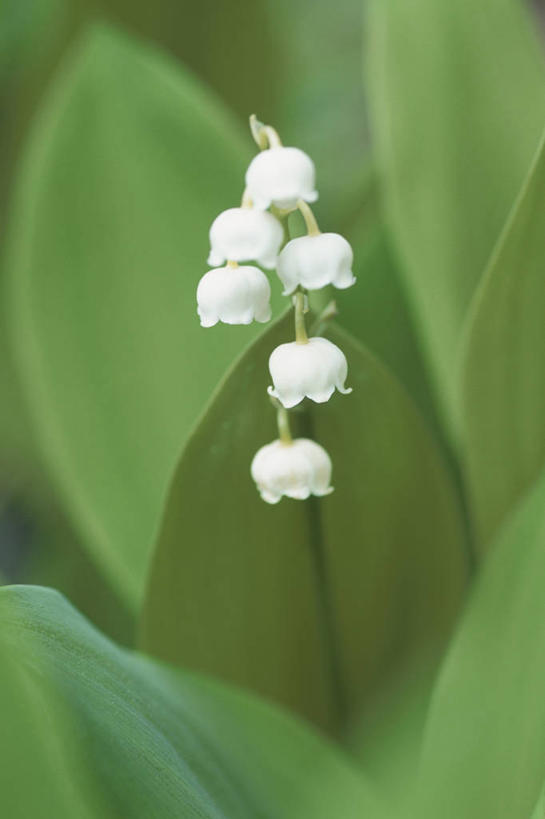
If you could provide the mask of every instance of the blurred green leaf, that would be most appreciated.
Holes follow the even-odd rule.
[[[173,484],[154,559],[143,620],[142,643],[145,650],[179,664],[211,672],[277,699],[333,731],[417,652],[442,639],[448,631],[460,601],[466,574],[465,542],[455,493],[434,443],[406,393],[370,354],[338,327],[327,334],[347,353],[352,396],[339,396],[300,417],[300,432],[324,445],[333,458],[335,491],[330,497],[300,502],[285,499],[274,508],[262,502],[248,474],[254,451],[277,436],[274,414],[266,396],[268,354],[292,333],[291,316],[274,325],[256,341],[229,372],[183,451]]]
[[[6,207],[6,199],[10,189],[14,166],[14,160],[19,151],[22,132],[28,122],[29,115],[51,69],[51,64],[58,55],[67,37],[76,13],[77,3],[70,3],[66,0],[3,0],[1,9],[0,44],[0,207],[0,217],[4,218]]]
[[[467,326],[462,361],[463,432],[469,479],[476,523],[484,545],[513,505],[535,479],[545,464],[545,336],[544,328],[545,300],[544,274],[545,266],[545,150],[543,143],[475,299]]]
[[[536,806],[531,816],[531,819],[542,819],[545,815],[545,787],[541,793],[536,804]]]
[[[272,117],[286,143],[300,145],[315,160],[320,197],[315,207],[317,213],[324,222],[324,230],[338,230],[340,226],[330,219],[344,220],[360,207],[370,163],[367,115],[361,78],[361,61],[363,8],[361,0],[338,0],[334,5],[328,0],[305,0],[295,3],[290,0],[267,0],[276,58],[274,81],[278,87],[275,108],[262,116]]]
[[[87,804],[87,797],[78,786],[79,762],[70,755],[44,757],[44,749],[54,753],[67,730],[59,723],[55,697],[63,703],[72,739],[95,789],[114,816],[148,819],[183,816],[216,819],[254,819],[259,816],[283,819],[328,819],[337,812],[350,819],[365,815],[377,817],[379,807],[365,780],[329,743],[267,704],[201,676],[179,673],[137,654],[121,650],[95,630],[57,593],[38,587],[11,587],[0,588],[0,617],[2,641],[11,661],[18,663],[35,700],[43,699],[38,713],[26,714],[24,695],[13,688],[0,698],[1,725],[13,726],[10,747],[0,771],[3,780],[2,807],[6,816],[69,819],[81,815],[65,800],[66,792],[78,808]],[[15,778],[26,772],[26,790],[33,791],[35,771],[27,762],[35,762],[39,785],[44,778],[52,792],[37,811],[18,812],[23,782]],[[23,762],[20,756],[28,749],[31,755]],[[6,680],[2,676],[0,690],[6,692]],[[63,797],[56,802],[57,788]],[[38,735],[46,723],[48,731]],[[103,811],[91,815],[104,818]]]
[[[31,584],[51,586],[78,604],[78,610],[109,637],[125,645],[134,645],[135,614],[127,608],[111,586],[105,573],[101,572],[64,517],[58,510],[32,507],[30,525],[30,552],[21,570],[11,582],[23,582]],[[46,506],[48,499],[44,499],[41,506]]]
[[[18,188],[18,205],[12,232],[10,268],[14,340],[29,407],[53,478],[58,483],[68,510],[93,555],[127,602],[134,605],[140,597],[150,550],[168,480],[184,438],[227,364],[258,330],[253,327],[201,329],[195,313],[195,286],[206,267],[208,227],[219,210],[238,202],[247,157],[245,142],[223,109],[201,87],[159,55],[108,30],[97,27],[79,47],[75,59],[65,66],[36,126]]]
[[[0,221],[4,222],[22,133],[35,103],[38,90],[43,88],[44,80],[67,35],[74,6],[69,10],[66,0],[4,0],[1,10],[0,49]],[[35,471],[36,453],[23,403],[7,336],[5,311],[6,301],[3,290],[3,269],[0,269],[0,388],[0,481],[9,484],[9,490],[25,473]]]
[[[545,572],[545,478],[544,474],[500,532],[496,545],[485,566],[439,679],[430,716],[421,770],[422,797],[428,812],[421,810],[414,815],[463,819],[509,819],[530,817],[541,789],[545,764],[545,665],[543,661],[543,648],[545,641],[545,596],[542,589]]]
[[[473,293],[534,153],[545,118],[545,65],[538,40],[520,0],[488,0],[439,3],[435,0],[370,0],[367,37],[368,60],[367,75],[375,148],[383,183],[388,222],[401,252],[426,351],[433,368],[438,394],[448,419],[454,410],[455,362],[461,327]]]
[[[408,303],[405,284],[389,233],[383,222],[377,200],[376,185],[371,181],[367,195],[357,215],[346,224],[342,232],[350,242],[354,250],[354,272],[358,279],[357,286],[343,291],[336,291],[334,295],[339,311],[339,323],[361,341],[386,364],[403,384],[430,424],[438,431],[439,423],[433,397],[414,324],[411,305]]]
[[[338,217],[352,211],[359,203],[364,176],[369,162],[364,95],[361,80],[362,0],[338,0],[334,7],[326,0],[236,0],[184,0],[183,4],[168,0],[155,0],[154,5],[130,0],[87,0],[88,5],[97,9],[101,15],[167,48],[209,84],[245,122],[252,112],[278,128],[287,144],[295,144],[308,151],[316,162],[320,200],[317,206],[319,214]]]
[[[85,0],[87,6],[101,17],[122,25],[127,30],[160,44],[193,70],[202,80],[211,86],[233,110],[240,114],[245,124],[250,114],[269,115],[276,103],[278,91],[278,56],[273,41],[268,4],[270,0],[237,0],[236,4],[228,0],[154,0],[153,4],[131,0]]]

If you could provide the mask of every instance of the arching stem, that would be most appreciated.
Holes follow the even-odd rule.
[[[303,289],[298,289],[294,295],[295,317],[295,329],[296,343],[301,344],[306,344],[309,340],[307,335],[304,315],[305,311],[305,295]]]
[[[282,142],[276,130],[272,126],[264,124],[258,120],[255,114],[250,115],[250,127],[253,138],[261,151],[270,148],[282,147]]]
[[[320,235],[321,231],[319,229],[316,219],[310,206],[303,200],[299,199],[297,202],[297,206],[301,213],[304,219],[308,236],[315,236]]]
[[[285,407],[280,405],[277,409],[277,422],[280,441],[285,444],[292,444],[292,437],[290,428],[288,412]]]

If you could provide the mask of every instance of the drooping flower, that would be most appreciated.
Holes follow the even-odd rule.
[[[251,466],[251,474],[264,501],[275,505],[283,496],[303,500],[311,495],[322,496],[332,493],[333,489],[330,485],[331,471],[332,467],[330,457],[324,449],[312,440],[302,438],[287,442],[277,440],[260,448],[254,457]]]
[[[271,214],[265,211],[249,207],[230,208],[220,214],[213,223],[210,230],[211,251],[207,262],[213,266],[221,265],[228,260],[239,262],[254,261],[268,269],[275,267],[279,250],[283,240],[283,230],[279,221]]]
[[[246,173],[246,183],[248,194],[251,198],[255,207],[261,209],[266,209],[272,204],[282,209],[295,208],[298,199],[313,203],[318,197],[315,187],[315,165],[307,154],[297,148],[280,146],[266,149],[254,157]]]
[[[325,338],[313,337],[305,343],[293,342],[280,345],[272,353],[269,360],[269,369],[274,384],[268,388],[269,394],[279,400],[285,408],[289,409],[299,403],[306,397],[318,403],[328,401],[336,388],[342,393],[346,394],[352,391],[344,386],[347,375],[347,362],[344,353],[334,344]]]
[[[264,323],[271,318],[269,281],[264,273],[255,266],[239,266],[235,264],[208,271],[200,280],[197,290],[197,310],[203,327],[211,327],[219,321],[228,324],[248,324],[253,320]]]
[[[278,257],[277,272],[284,286],[284,295],[291,294],[299,284],[307,290],[315,290],[331,284],[340,289],[349,288],[356,280],[352,272],[353,256],[352,248],[346,239],[337,233],[318,233],[320,234],[298,237],[288,242]]]

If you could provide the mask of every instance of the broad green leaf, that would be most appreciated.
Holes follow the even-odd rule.
[[[22,137],[37,98],[42,91],[51,72],[51,67],[62,51],[79,10],[79,4],[71,3],[67,0],[3,0],[1,9],[0,46],[0,97],[2,104],[2,126],[0,134],[0,216],[4,221],[15,164],[21,145]]]
[[[21,145],[21,136],[27,123],[38,93],[42,90],[49,72],[49,66],[61,50],[61,45],[67,36],[69,10],[66,0],[3,0],[1,11],[0,42],[0,97],[2,109],[2,121],[0,131],[0,220],[4,225],[17,158]],[[34,471],[36,455],[7,337],[3,269],[0,270],[0,393],[2,397],[0,404],[0,478],[2,485],[11,491],[22,476]],[[5,227],[1,232],[4,241]]]
[[[368,140],[363,88],[361,82],[361,36],[362,0],[338,0],[333,14],[329,0],[312,0],[312,14],[308,3],[294,3],[289,0],[223,0],[185,0],[182,4],[168,0],[155,0],[152,16],[147,5],[131,0],[110,0],[102,12],[119,21],[128,29],[160,43],[193,70],[219,94],[246,124],[249,115],[254,112],[262,119],[275,125],[287,144],[297,145],[310,153],[316,163],[320,200],[317,206],[319,213],[327,216],[346,214],[359,204],[363,179],[368,165]]]
[[[411,296],[419,319],[421,333],[445,413],[451,421],[454,407],[455,363],[461,327],[473,293],[529,165],[545,119],[545,66],[536,32],[532,30],[521,0],[462,0],[450,3],[433,0],[370,0],[367,30],[367,77],[374,144],[384,190],[387,217],[403,259]]]
[[[30,817],[88,819],[101,816],[109,818],[103,810],[96,812],[91,808],[93,797],[88,787],[81,758],[76,761],[69,728],[64,719],[63,709],[46,681],[33,679],[10,655],[0,632],[0,711],[2,718],[2,741],[0,745],[0,783],[3,814],[11,819],[26,819]]]
[[[545,788],[541,793],[536,804],[534,811],[532,812],[531,819],[542,819],[545,815]]]
[[[543,143],[475,299],[464,339],[462,366],[462,424],[468,475],[477,527],[484,545],[509,510],[535,479],[545,463],[545,332],[544,328],[545,302],[544,272],[545,268],[545,150]]]
[[[17,210],[11,233],[10,274],[14,339],[28,404],[52,476],[64,496],[66,507],[93,556],[128,603],[134,606],[140,599],[149,553],[170,474],[184,438],[228,363],[256,332],[256,328],[217,328],[204,333],[195,314],[195,286],[206,267],[208,227],[219,210],[238,202],[247,157],[245,143],[222,108],[191,78],[160,55],[109,30],[97,28],[80,44],[73,59],[64,67],[36,125],[19,182]]]
[[[403,384],[428,421],[437,430],[439,426],[437,413],[414,324],[412,309],[407,300],[406,289],[389,233],[385,227],[375,200],[376,196],[375,186],[371,185],[372,189],[356,218],[350,221],[342,232],[351,243],[354,250],[354,272],[357,278],[357,286],[344,291],[336,291],[334,296],[339,312],[339,323],[361,341],[386,364]]]
[[[101,16],[106,15],[109,21],[121,24],[126,29],[159,44],[188,66],[228,104],[230,108],[238,113],[246,126],[250,113],[270,117],[276,105],[279,89],[280,56],[273,41],[269,0],[237,0],[236,4],[228,0],[154,0],[153,9],[146,2],[130,0],[108,0],[107,4],[94,0],[87,0],[87,5],[98,7]]]
[[[333,10],[330,0],[296,3],[286,0],[267,0],[275,48],[276,64],[273,77],[277,87],[274,115],[275,123],[286,143],[298,145],[310,154],[316,163],[317,181],[320,197],[315,207],[324,224],[323,229],[339,231],[340,225],[329,220],[345,218],[360,207],[370,160],[367,114],[361,80],[361,29],[363,13],[361,0],[338,0]]]
[[[521,503],[499,534],[494,550],[486,563],[439,679],[430,715],[421,771],[422,796],[429,812],[417,812],[417,816],[474,819],[493,817],[497,819],[527,819],[531,814],[542,788],[545,765],[545,663],[542,655],[545,638],[545,597],[543,593],[543,578],[545,574],[545,474]]]
[[[134,819],[163,819],[177,816],[198,819],[328,819],[337,813],[349,819],[365,816],[378,817],[379,807],[364,778],[327,741],[266,703],[201,676],[178,672],[138,654],[122,650],[98,633],[57,593],[38,587],[10,587],[0,588],[0,632],[5,651],[21,668],[33,693],[44,699],[37,728],[18,709],[24,699],[13,690],[10,700],[0,698],[2,725],[7,717],[17,729],[13,735],[14,755],[5,760],[2,808],[6,815],[18,817],[21,752],[30,736],[27,730],[42,728],[48,713],[50,743],[53,749],[66,732],[66,724],[58,725],[57,701],[62,702],[75,749],[81,756],[95,793],[100,796],[113,816]],[[52,790],[72,787],[82,801],[86,796],[78,787],[78,760],[65,753],[59,767],[45,759],[39,760],[39,775],[48,779]],[[46,819],[71,819],[78,814],[46,800],[40,813],[26,813]],[[33,758],[41,754],[49,736],[45,733],[32,748]],[[33,785],[34,769],[26,769],[27,787]]]
[[[233,680],[282,702],[333,731],[416,653],[445,637],[457,610],[466,575],[465,545],[457,499],[435,444],[407,395],[382,366],[343,330],[331,328],[329,335],[347,352],[351,396],[337,396],[300,417],[301,432],[324,445],[333,458],[335,492],[325,499],[300,502],[284,499],[274,508],[261,501],[248,473],[256,449],[277,437],[274,414],[266,396],[268,355],[278,343],[292,337],[291,315],[270,328],[237,362],[226,377],[183,451],[176,473],[156,549],[143,620],[142,645],[145,650],[167,660]]]

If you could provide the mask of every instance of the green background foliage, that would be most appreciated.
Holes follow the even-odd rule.
[[[521,0],[438,3],[431,0],[295,0],[160,0],[153,4],[121,0],[7,0],[0,12],[0,213],[3,218],[0,288],[0,694],[0,811],[20,819],[139,817],[406,819],[537,819],[543,811],[545,744],[543,698],[544,569],[545,237],[545,66],[539,16]],[[268,506],[260,500],[248,470],[254,451],[276,437],[275,413],[266,396],[268,355],[276,345],[293,338],[292,314],[272,272],[273,324],[201,329],[196,315],[195,288],[206,267],[209,225],[220,210],[239,204],[246,167],[255,150],[246,124],[253,112],[314,158],[320,195],[315,210],[321,229],[345,234],[355,250],[356,287],[313,295],[308,322],[347,354],[352,394],[292,412],[294,432],[318,440],[332,456],[334,493],[326,498]],[[335,297],[336,321],[320,321],[319,313]],[[301,220],[289,219],[291,233],[301,233]]]

